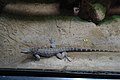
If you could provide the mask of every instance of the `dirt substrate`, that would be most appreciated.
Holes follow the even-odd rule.
[[[61,17],[60,16],[56,17],[51,16],[45,17],[33,17],[27,16],[29,17],[21,16],[15,16],[6,14],[2,14],[0,17],[0,68],[27,68],[48,69],[63,69],[66,67],[67,70],[80,70],[109,71],[120,71],[120,53],[101,53],[97,52],[91,53],[86,52],[74,53],[68,53],[69,57],[73,58],[72,59],[72,62],[64,61],[65,60],[60,60],[55,57],[48,58],[44,58],[39,61],[35,61],[30,55],[22,54],[20,52],[21,48],[38,47],[43,47],[48,46],[49,48],[50,42],[49,44],[49,39],[53,38],[56,42],[57,47],[62,47],[66,46],[75,47],[85,48],[100,49],[115,50],[119,50],[120,48],[120,18],[118,17],[115,18],[111,20],[106,21],[97,26],[94,23],[90,22],[82,21],[77,17],[65,17],[67,16]]]

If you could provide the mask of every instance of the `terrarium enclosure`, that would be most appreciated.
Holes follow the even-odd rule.
[[[36,48],[41,47],[43,48],[50,47],[50,39],[51,39],[55,40],[56,46],[57,48],[62,47],[73,47],[87,49],[96,49],[107,50],[120,51],[120,15],[119,17],[120,11],[119,0],[116,0],[116,2],[112,0],[101,0],[101,2],[94,0],[90,1],[90,0],[56,0],[1,0],[1,4],[0,23],[0,68],[16,68],[43,69],[63,70],[82,71],[115,71],[120,72],[120,52],[68,52],[68,57],[72,58],[71,59],[71,62],[63,59],[61,60],[53,56],[49,58],[41,57],[41,59],[40,60],[36,60],[31,54],[23,54],[21,53],[21,49],[26,48]],[[101,3],[106,3],[104,4]]]

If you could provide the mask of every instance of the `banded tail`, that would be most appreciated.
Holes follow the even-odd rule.
[[[94,49],[88,49],[76,48],[69,48],[68,47],[67,52],[120,52],[120,51],[116,51],[108,50]]]

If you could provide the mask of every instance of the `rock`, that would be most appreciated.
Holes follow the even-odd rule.
[[[96,12],[96,16],[97,14],[96,19],[98,21],[102,21],[105,17],[106,11],[106,7],[101,4],[97,3],[93,5]]]
[[[100,3],[99,2],[97,3],[98,2],[93,3],[89,1],[84,0],[84,1],[81,5],[80,10],[79,14],[78,12],[79,17],[85,20],[95,22],[93,23],[98,23],[98,22],[103,20],[105,18],[106,12],[106,7]]]

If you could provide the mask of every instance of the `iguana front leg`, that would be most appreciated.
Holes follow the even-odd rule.
[[[37,54],[33,54],[34,58],[38,60],[40,60],[40,56]]]
[[[52,48],[56,48],[56,45],[55,40],[51,39],[49,40],[50,42],[50,47]]]
[[[38,55],[38,52],[37,52],[39,48],[32,48],[31,51],[31,53],[34,53],[32,54],[35,59],[40,60],[40,55]]]

